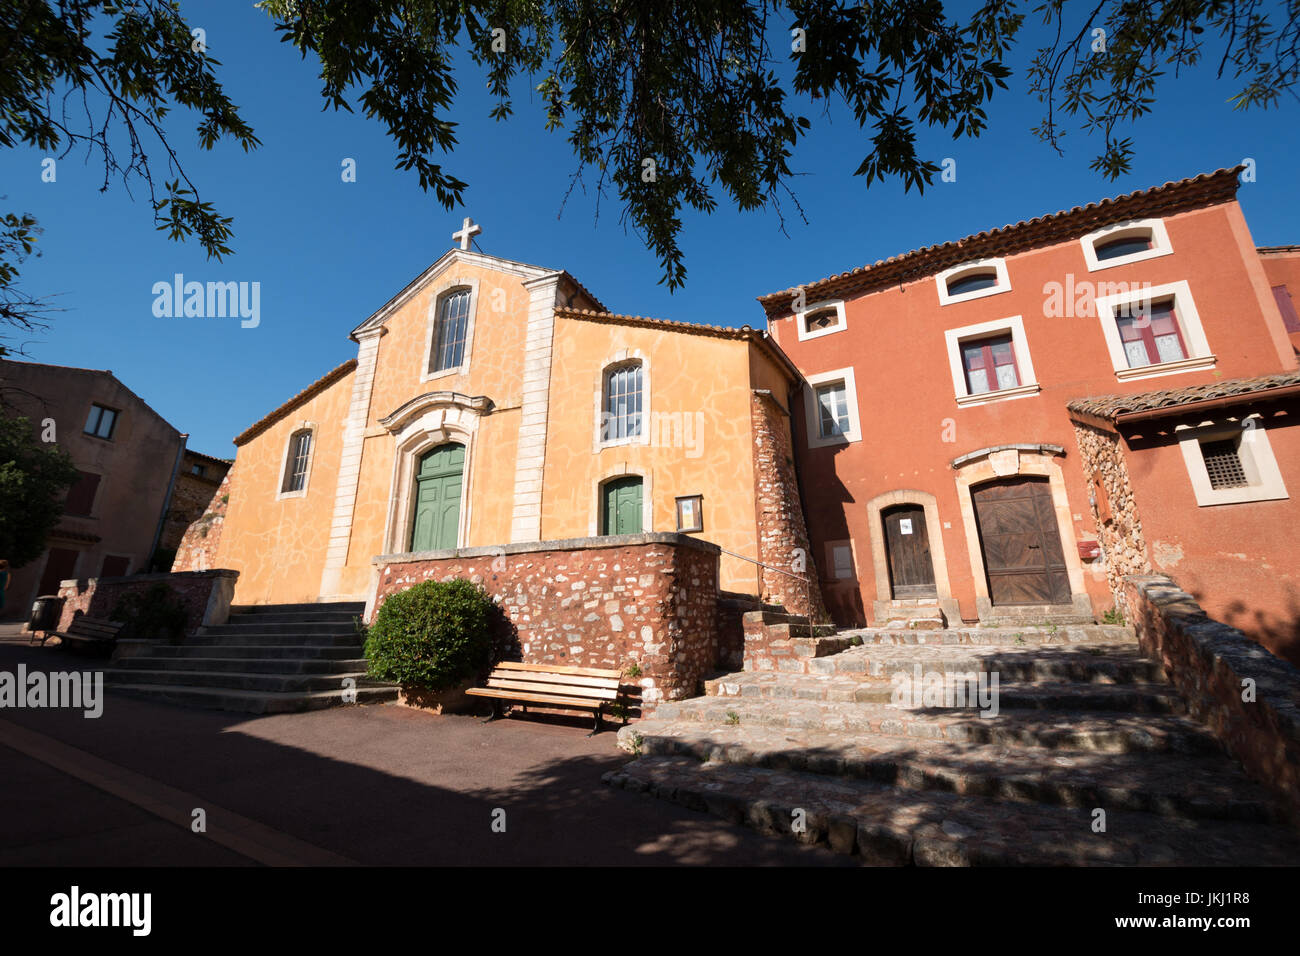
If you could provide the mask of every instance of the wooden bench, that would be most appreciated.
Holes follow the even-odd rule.
[[[526,663],[506,661],[497,664],[489,676],[485,687],[467,689],[466,694],[492,698],[493,714],[489,720],[501,717],[501,701],[515,701],[525,706],[531,704],[594,711],[593,735],[602,729],[602,710],[605,705],[621,701],[624,696],[621,685],[622,673],[616,670]]]
[[[55,631],[47,635],[59,637],[63,645],[75,649],[107,654],[112,652],[119,633],[124,624],[115,622],[83,616],[74,618],[67,631]]]

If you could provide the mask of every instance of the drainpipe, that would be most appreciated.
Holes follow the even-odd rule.
[[[149,553],[148,562],[149,570],[153,571],[153,563],[161,537],[172,498],[177,477],[186,447],[188,437],[188,433],[179,433],[180,441],[163,504]]]

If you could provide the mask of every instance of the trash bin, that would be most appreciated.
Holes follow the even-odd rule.
[[[64,599],[56,595],[46,595],[37,597],[33,605],[28,628],[30,632],[56,630],[59,622]]]

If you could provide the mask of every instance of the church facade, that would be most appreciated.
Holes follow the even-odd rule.
[[[380,559],[467,549],[664,532],[694,535],[721,547],[719,588],[752,596],[778,590],[786,575],[759,567],[796,565],[808,552],[789,449],[788,408],[799,374],[764,332],[613,315],[570,274],[454,247],[350,333],[358,353],[237,436],[236,464],[214,502],[201,539],[191,534],[178,567],[238,570],[237,604],[374,600]]]

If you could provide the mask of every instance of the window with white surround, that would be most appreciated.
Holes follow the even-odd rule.
[[[643,429],[643,404],[642,367],[641,362],[631,362],[614,367],[605,373],[601,441],[605,444],[635,441],[641,437]]]
[[[941,272],[936,277],[940,305],[951,305],[1009,291],[1011,287],[1005,260],[998,258],[970,262]]]
[[[812,305],[796,314],[796,324],[799,341],[801,341],[840,331],[846,328],[846,320],[845,307],[843,301],[824,301]]]
[[[1214,366],[1216,359],[1209,347],[1187,282],[1181,281],[1096,298],[1095,303],[1099,320],[1117,378],[1122,381],[1166,375]]]
[[[1195,426],[1179,425],[1176,432],[1198,505],[1205,506],[1285,499],[1289,497],[1269,441],[1262,417],[1255,413],[1240,419],[1230,418],[1217,421],[1207,421]]]
[[[292,433],[287,444],[281,484],[277,498],[299,497],[306,495],[314,442],[314,429],[309,426],[301,426]]]
[[[1120,223],[1091,233],[1079,240],[1090,272],[1129,264],[1168,255],[1172,250],[1164,223],[1159,218]]]
[[[1021,315],[948,330],[945,336],[955,396],[959,407],[1036,394],[1041,389],[1036,380]]]
[[[861,438],[854,376],[852,367],[808,376],[805,396],[806,422],[809,447],[819,447],[857,441]]]
[[[476,278],[450,277],[433,293],[428,305],[426,352],[421,378],[422,382],[468,372],[471,360],[479,284]]]
[[[827,564],[830,570],[830,578],[838,580],[851,579],[855,578],[854,565],[851,544],[848,540],[827,542],[826,547],[828,560]]]

